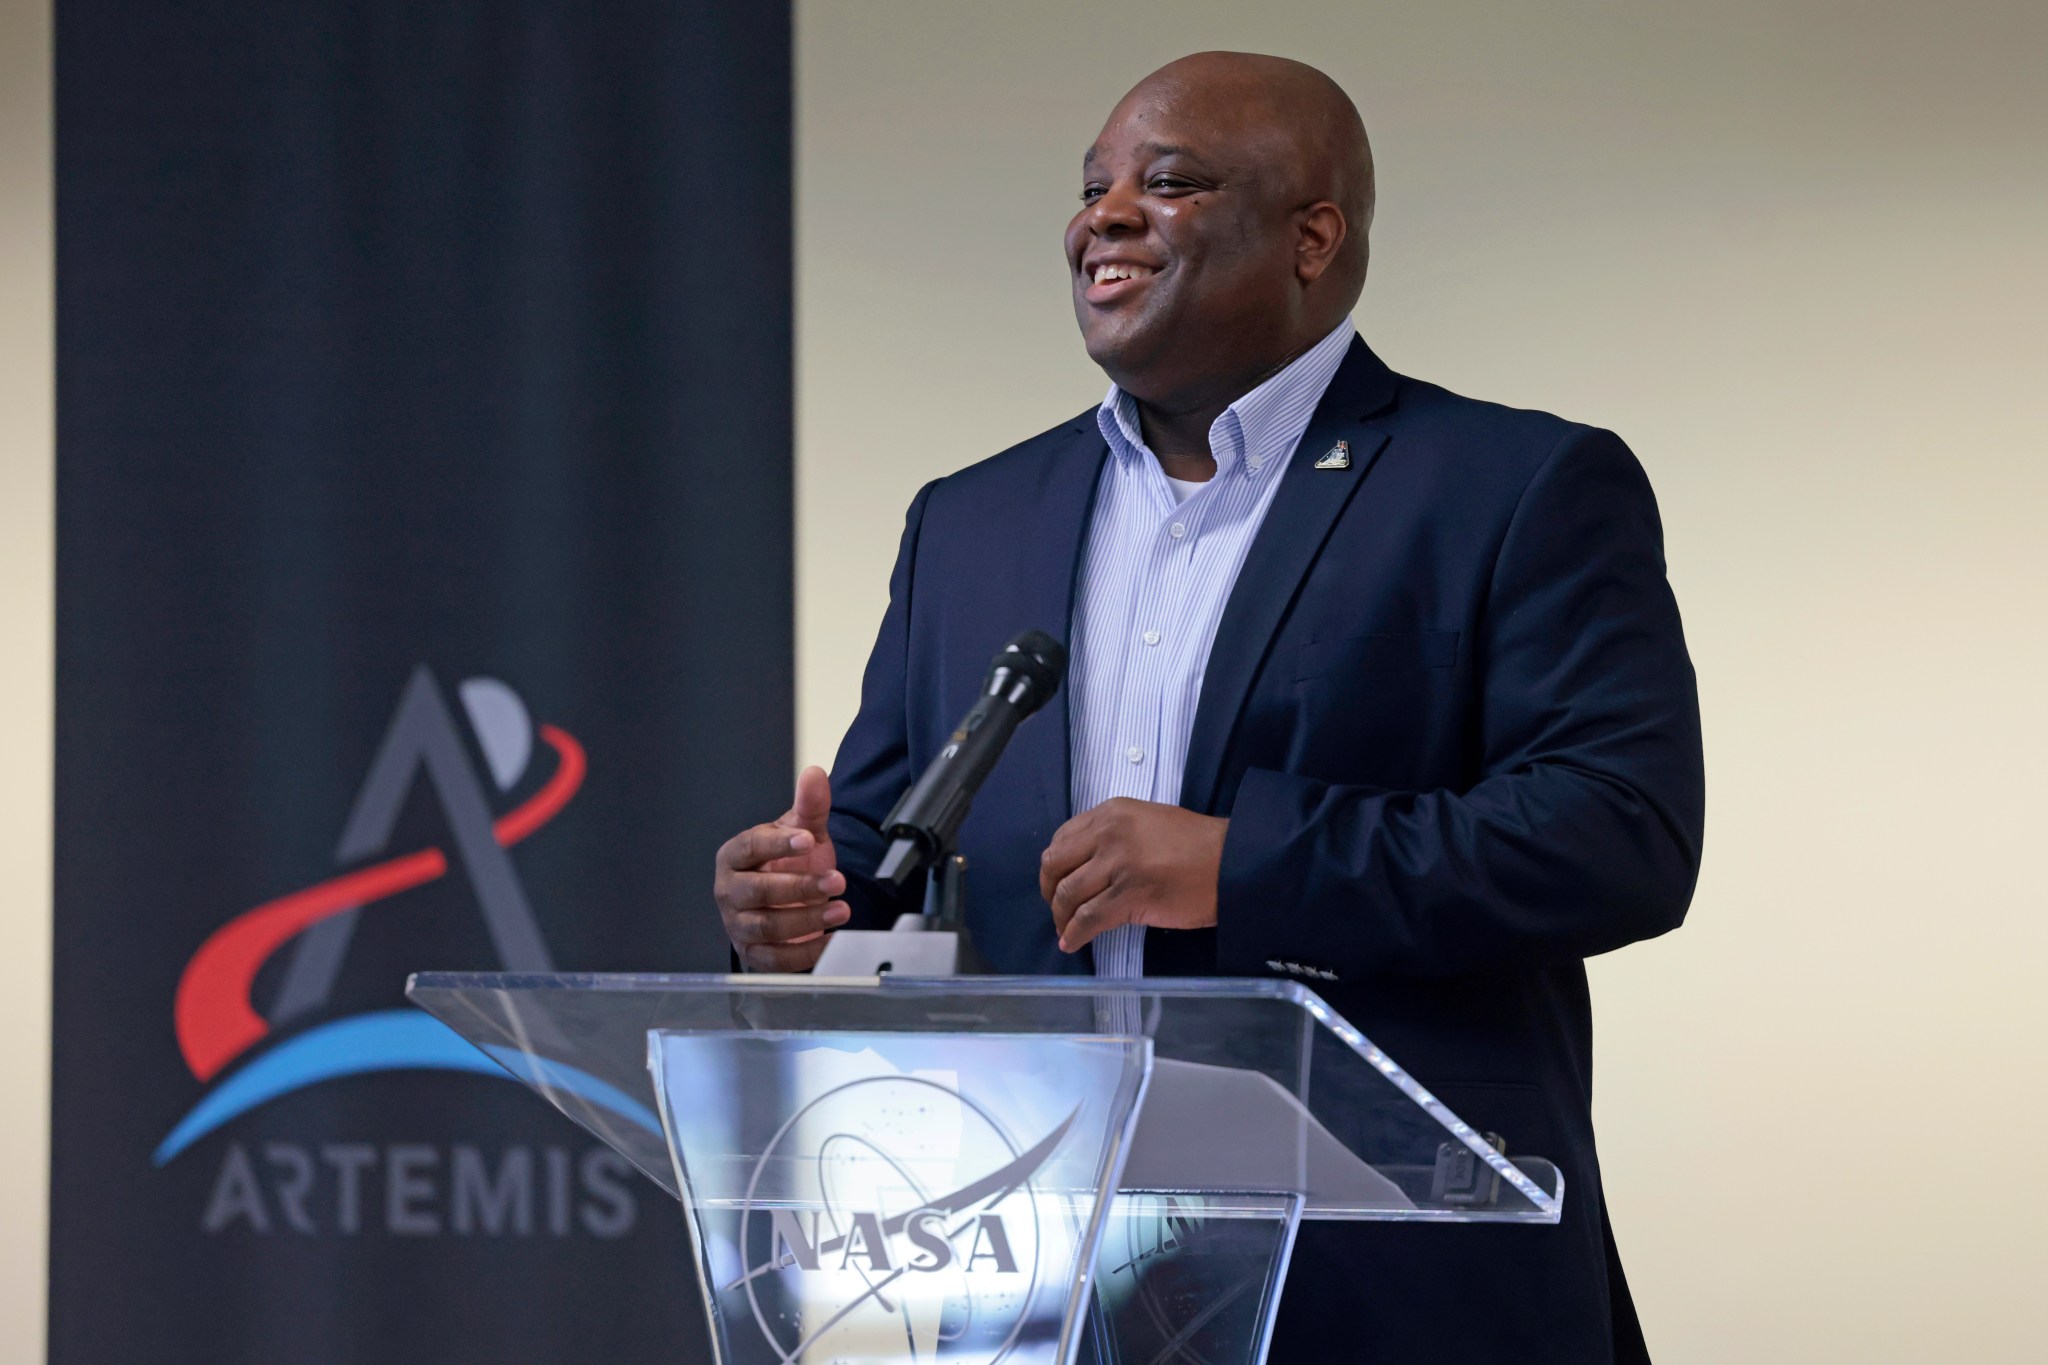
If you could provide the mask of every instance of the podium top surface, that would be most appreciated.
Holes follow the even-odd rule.
[[[1280,979],[1178,978],[1109,982],[1087,977],[820,977],[772,975],[417,973],[407,994],[674,1195],[679,1192],[648,1064],[650,1034],[756,1034],[811,1040],[821,1047],[859,1047],[863,1039],[914,1034],[1144,1038],[1150,1048],[1151,1072],[1121,1185],[1127,1190],[1289,1192],[1303,1195],[1305,1218],[1556,1223],[1563,1195],[1561,1175],[1544,1159],[1496,1150],[1498,1136],[1478,1132],[1309,989]]]

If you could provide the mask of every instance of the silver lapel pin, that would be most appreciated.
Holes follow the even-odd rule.
[[[1340,440],[1328,451],[1315,461],[1313,468],[1317,470],[1343,470],[1349,468],[1350,458],[1348,442]]]

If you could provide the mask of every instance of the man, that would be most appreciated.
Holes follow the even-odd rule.
[[[1646,1358],[1605,1215],[1590,1119],[1590,1009],[1582,958],[1677,926],[1694,888],[1704,810],[1695,685],[1664,571],[1656,504],[1638,464],[1615,435],[1546,415],[1482,404],[1388,371],[1347,321],[1366,274],[1374,179],[1365,130],[1348,97],[1317,70],[1274,58],[1208,52],[1167,65],[1127,94],[1084,159],[1082,203],[1065,236],[1076,311],[1089,353],[1114,381],[1102,407],[922,490],[913,503],[858,713],[831,775],[806,770],[791,810],[721,849],[715,889],[730,938],[750,970],[807,970],[839,925],[883,927],[910,904],[873,882],[881,819],[972,701],[989,657],[1018,629],[1064,632],[1073,657],[1066,688],[1015,737],[960,836],[975,879],[969,924],[979,949],[1003,972],[1301,977],[1479,1128],[1556,1159],[1568,1182],[1562,1226],[1307,1225],[1282,1302],[1273,1360],[1597,1362]]]

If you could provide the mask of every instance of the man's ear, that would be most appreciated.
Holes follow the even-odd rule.
[[[1348,225],[1341,209],[1335,203],[1326,200],[1316,202],[1301,210],[1297,216],[1297,278],[1305,285],[1317,281],[1331,266],[1348,235]]]

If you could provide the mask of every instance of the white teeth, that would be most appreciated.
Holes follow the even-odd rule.
[[[1094,283],[1099,284],[1112,280],[1139,278],[1156,272],[1148,267],[1106,263],[1096,266],[1094,274]]]

